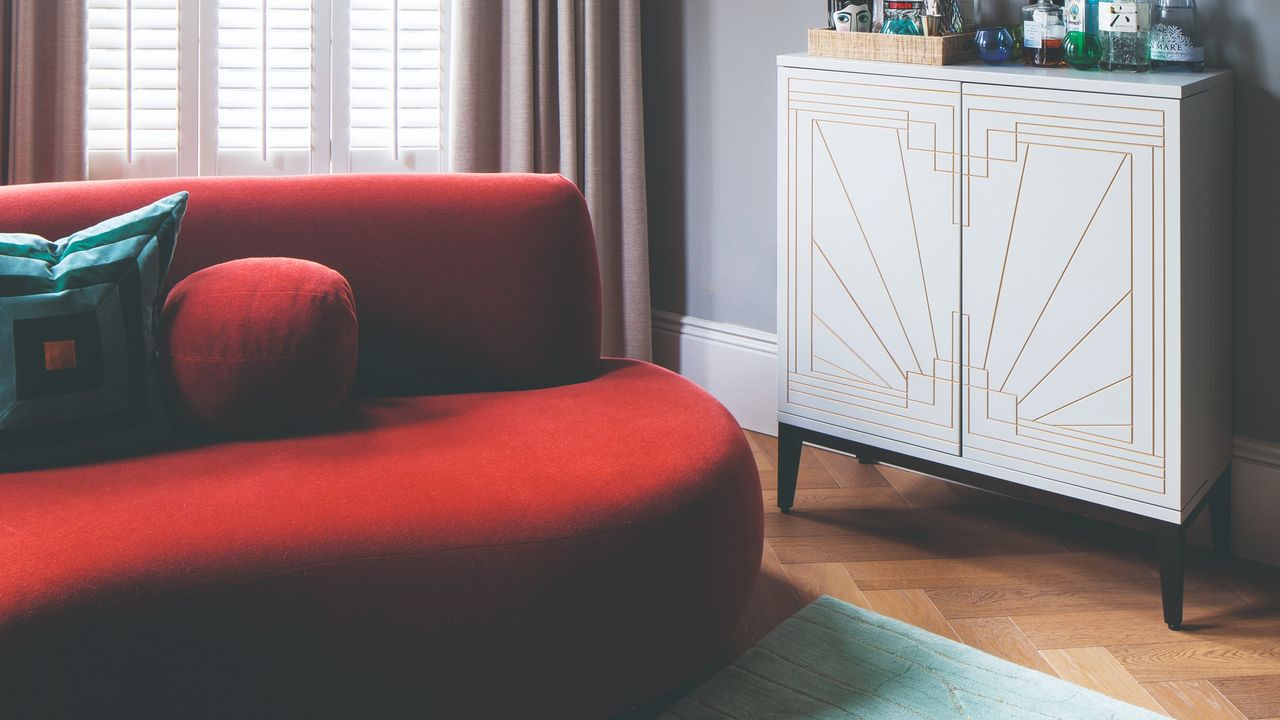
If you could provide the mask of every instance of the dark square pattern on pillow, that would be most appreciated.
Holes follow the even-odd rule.
[[[178,193],[55,242],[29,234],[0,234],[0,448],[5,466],[68,458],[85,451],[128,449],[111,445],[111,438],[127,437],[132,430],[155,425],[161,404],[156,396],[155,357],[164,277],[170,263],[188,194]]]
[[[16,400],[27,401],[55,395],[86,392],[102,387],[103,381],[103,347],[97,314],[91,310],[63,315],[15,320],[13,326],[16,373]]]

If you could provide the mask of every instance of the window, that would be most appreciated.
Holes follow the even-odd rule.
[[[89,0],[89,174],[93,178],[205,174],[280,174],[328,172],[434,171],[439,167],[441,139],[442,0]]]

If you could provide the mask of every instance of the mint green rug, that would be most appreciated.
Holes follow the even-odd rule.
[[[1152,720],[1163,717],[870,611],[824,596],[788,619],[735,662],[667,710],[663,717],[686,720],[813,718],[887,720],[1011,719],[1066,720]]]

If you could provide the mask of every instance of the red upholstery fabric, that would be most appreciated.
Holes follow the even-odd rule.
[[[760,565],[762,518],[757,471],[739,429],[723,407],[690,383],[648,364],[599,360],[600,299],[594,244],[584,201],[572,185],[558,177],[497,175],[210,178],[0,187],[0,228],[57,237],[183,188],[191,194],[169,282],[220,262],[265,254],[302,258],[334,268],[349,281],[359,305],[358,399],[309,435],[200,445],[71,467],[0,474],[0,717],[538,717],[598,717],[646,702],[689,680],[723,645],[741,614]]]
[[[761,548],[762,518],[756,466],[735,421],[713,398],[674,374],[644,363],[610,360],[592,381],[544,390],[364,400],[317,434],[297,438],[229,442],[71,468],[0,475],[0,703],[40,698],[41,715],[102,716],[104,707],[122,717],[451,717],[479,714],[513,717],[598,717],[650,699],[691,678],[727,640],[756,578]],[[80,695],[39,693],[64,681],[74,683]]]
[[[600,346],[599,275],[589,217],[581,194],[566,179],[549,175],[323,175],[250,178],[214,177],[25,185],[0,187],[0,230],[60,237],[179,190],[191,193],[169,277],[170,286],[200,268],[243,257],[282,256],[308,259],[332,268],[350,281],[360,309],[360,360],[356,393],[370,395],[543,387],[586,380],[596,373]]]
[[[296,430],[325,418],[347,398],[356,367],[358,334],[356,307],[350,286],[340,274],[314,262],[288,258],[249,258],[219,264],[188,276],[173,288],[164,307],[161,341],[161,364],[170,403],[195,427],[230,435],[251,435]]]

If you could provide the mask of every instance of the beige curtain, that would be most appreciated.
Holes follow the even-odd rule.
[[[645,185],[639,0],[455,0],[451,7],[448,147],[451,170],[466,172],[559,172],[577,184],[585,195],[594,224],[602,274],[605,354],[649,359],[651,352],[647,212]]]
[[[87,3],[83,0],[0,0],[0,139],[0,185],[86,178]]]

